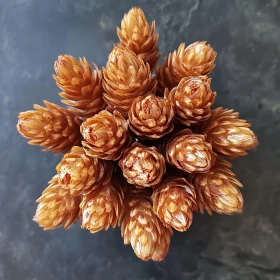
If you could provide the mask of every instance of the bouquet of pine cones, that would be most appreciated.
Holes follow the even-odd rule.
[[[168,252],[173,229],[184,232],[191,226],[194,211],[225,214],[242,212],[243,200],[240,190],[241,184],[231,170],[231,164],[222,157],[234,158],[246,155],[247,151],[256,147],[258,142],[247,121],[239,118],[239,113],[221,107],[211,110],[217,94],[211,90],[211,80],[208,76],[215,66],[216,52],[205,42],[196,42],[186,47],[184,43],[166,57],[162,65],[157,66],[160,57],[154,21],[149,25],[142,10],[134,7],[122,19],[121,28],[117,28],[117,34],[120,40],[109,55],[107,64],[100,71],[95,64],[91,66],[85,58],[76,59],[69,55],[60,55],[54,65],[56,75],[53,76],[61,92],[62,102],[67,105],[67,109],[46,101],[44,107],[34,104],[34,110],[20,113],[17,128],[22,135],[29,139],[29,144],[43,146],[44,150],[56,153],[65,153],[61,161],[56,168],[56,173],[38,201],[38,206],[34,219],[45,230],[53,229],[63,225],[66,230],[76,221],[80,221],[82,227],[93,233],[113,227],[120,226],[124,244],[131,244],[136,255],[143,260],[162,261]]]

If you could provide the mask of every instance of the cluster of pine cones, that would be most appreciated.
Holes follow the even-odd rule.
[[[57,174],[50,180],[49,185],[38,200],[38,206],[34,219],[45,230],[53,229],[63,225],[66,230],[79,219],[82,227],[93,233],[120,225],[125,244],[131,244],[136,255],[143,260],[162,261],[168,252],[172,230],[185,231],[190,227],[195,210],[230,214],[242,211],[243,199],[239,189],[242,185],[231,170],[231,164],[221,157],[235,158],[246,155],[246,151],[256,147],[258,142],[247,121],[239,118],[239,113],[223,108],[211,109],[217,94],[211,90],[211,79],[207,76],[215,66],[216,52],[205,42],[196,42],[188,46],[181,44],[178,49],[168,55],[161,66],[156,66],[160,57],[154,20],[149,26],[142,10],[134,7],[125,15],[117,32],[120,42],[115,45],[109,56],[106,66],[99,70],[95,64],[91,67],[85,58],[78,60],[69,55],[60,55],[54,66],[56,73],[53,77],[61,91],[62,103],[69,105],[67,109],[46,101],[44,107],[34,105],[35,110],[19,113],[18,130],[24,137],[30,139],[29,144],[43,146],[45,150],[57,153],[66,153],[56,168]]]

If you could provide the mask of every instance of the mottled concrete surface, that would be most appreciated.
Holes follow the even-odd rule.
[[[240,1],[142,0],[135,1],[117,0],[0,0],[0,162],[0,280],[21,280],[132,279],[146,280],[165,279],[222,279],[227,280],[280,279],[280,147],[279,143],[280,137],[280,2],[276,0]],[[218,51],[217,66],[213,74],[213,87],[218,93],[217,104],[233,108],[241,112],[241,116],[249,120],[260,141],[260,147],[247,156],[234,161],[234,169],[244,186],[245,209],[243,215],[227,216],[195,215],[194,224],[188,232],[175,234],[168,256],[163,263],[142,262],[135,257],[130,246],[124,246],[118,229],[93,235],[76,225],[66,232],[62,229],[44,232],[31,220],[36,208],[35,200],[40,194],[55,171],[55,167],[60,158],[49,153],[40,153],[40,148],[28,146],[15,129],[18,112],[30,109],[33,103],[42,104],[42,99],[58,102],[57,88],[52,78],[53,63],[59,54],[68,53],[77,56],[84,56],[102,66],[106,61],[108,53],[117,39],[114,27],[119,24],[123,14],[130,9],[133,4],[142,7],[150,21],[155,17],[160,34],[159,45],[164,55],[178,47],[180,42],[192,43],[197,40],[206,40]]]

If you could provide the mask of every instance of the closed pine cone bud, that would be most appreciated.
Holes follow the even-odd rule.
[[[214,211],[221,214],[229,214],[242,212],[243,204],[243,198],[241,193],[238,187],[242,187],[242,185],[236,178],[234,173],[230,169],[232,165],[228,162],[224,160],[218,159],[215,164],[208,173],[204,174],[197,174],[194,176],[193,183],[196,189],[198,206],[202,214],[206,210],[210,215]]]
[[[168,54],[170,55],[164,59],[163,65],[158,67],[157,69],[158,87],[158,91],[163,94],[164,90],[167,87],[170,91],[173,87],[177,86],[181,79],[185,77],[207,75],[212,71],[215,66],[214,62],[217,54],[211,47],[210,45],[206,45],[205,41],[201,42],[196,42],[190,45],[186,49],[184,43],[180,44],[179,48],[172,53]]]
[[[114,180],[104,185],[99,187],[92,192],[84,196],[80,206],[82,214],[82,228],[86,228],[92,233],[94,233],[104,229],[107,230],[111,225],[114,229],[116,227],[123,205],[123,200],[124,196],[122,188],[115,179]]]
[[[154,34],[155,30],[155,20],[150,27],[143,12],[140,8],[133,8],[126,14],[124,16],[121,23],[121,29],[117,27],[117,33],[120,40],[121,44],[129,49],[142,58],[145,62],[149,63],[152,72],[155,67],[160,57],[159,50],[157,43],[159,35],[158,34]]]
[[[204,135],[197,134],[193,134],[190,129],[185,129],[174,135],[167,143],[166,146],[166,159],[168,163],[177,167],[177,168],[189,173],[198,172],[204,173],[209,171],[209,170],[214,163],[216,158],[216,156],[212,149],[211,145],[206,141]]]
[[[165,160],[163,156],[159,153],[155,147],[147,147],[139,143],[134,143],[131,147],[127,148],[124,152],[122,159],[119,161],[119,165],[121,168],[124,176],[130,184],[135,184],[139,188],[154,186],[160,182],[162,178],[166,171]]]
[[[155,261],[163,261],[169,250],[170,243],[171,239],[171,237],[173,234],[173,232],[171,228],[165,227],[161,222],[160,224],[161,234],[155,248],[154,252],[152,256],[152,260]]]
[[[43,192],[41,197],[37,199],[38,205],[35,216],[34,217],[34,221],[38,223],[40,227],[44,227],[44,230],[48,230],[56,228],[64,224],[64,228],[67,229],[78,219],[80,208],[79,210],[79,206],[81,199],[77,196],[75,197],[70,194],[69,190],[63,188],[59,181],[58,175],[55,175],[49,183],[49,185]]]
[[[163,223],[163,224],[167,226],[171,226],[175,229],[179,231],[186,231],[190,226],[192,222],[193,218],[193,211],[197,211],[196,196],[194,187],[186,179],[182,178],[173,177],[169,177],[164,180],[159,185],[155,187],[152,197],[154,202],[153,207],[154,211]]]
[[[245,151],[255,148],[258,144],[257,138],[253,132],[249,127],[252,126],[247,121],[239,118],[239,113],[220,107],[212,111],[212,116],[207,121],[203,123],[199,129],[201,132],[207,136],[207,140],[212,146],[214,151],[222,155],[233,158],[246,155],[248,153]]]
[[[19,114],[19,120],[17,126],[19,133],[26,138],[30,139],[29,144],[45,147],[44,151],[51,151],[57,153],[63,153],[68,151],[75,145],[79,145],[81,140],[81,135],[79,129],[81,121],[66,109],[50,102],[44,101],[46,108],[35,104],[34,107],[35,110],[26,111]]]
[[[210,107],[215,101],[216,96],[216,92],[212,92],[210,87],[211,81],[207,76],[200,76],[196,77],[183,78],[180,82],[179,85],[171,90],[165,89],[164,95],[166,99],[170,101],[174,109],[176,116],[177,121],[185,125],[189,126],[208,119],[211,115],[211,111]]]
[[[107,106],[102,97],[103,90],[102,83],[102,74],[94,63],[95,70],[93,72],[88,61],[84,58],[78,61],[73,57],[69,55],[60,55],[55,63],[54,68],[57,75],[53,75],[59,88],[63,91],[59,95],[65,99],[61,101],[73,108],[68,109],[78,116],[83,118],[87,118],[92,116],[104,109]]]
[[[94,157],[106,160],[118,160],[121,156],[124,150],[131,142],[131,137],[128,131],[128,123],[122,116],[119,112],[115,111],[114,110],[113,114],[107,111],[101,111],[101,112],[90,118],[85,121],[81,126],[81,133],[85,140],[82,143],[88,156]]]
[[[129,118],[129,125],[131,130],[138,136],[145,138],[151,139],[155,139],[160,138],[173,130],[174,126],[172,121],[174,116],[174,112],[170,102],[168,100],[158,97],[153,94],[149,94],[149,95],[136,98],[133,102],[128,114]]]
[[[132,189],[127,192],[125,196],[123,210],[119,220],[119,224],[121,227],[121,233],[124,240],[124,244],[131,244],[132,247],[136,255],[141,259],[145,261],[153,258],[157,259],[164,258],[169,248],[168,247],[170,243],[171,231],[164,230],[160,220],[153,211],[151,199],[149,193],[145,190],[138,190]]]
[[[84,149],[81,147],[74,146],[69,153],[65,154],[63,158],[56,168],[57,172],[59,176],[59,181],[63,188],[69,189],[72,195],[84,195],[94,190],[101,184],[106,184],[111,181],[112,170],[112,166],[110,162],[101,160],[97,158],[89,157],[86,155]]]
[[[106,92],[103,95],[105,101],[111,106],[126,116],[134,99],[139,96],[144,95],[149,91],[154,92],[156,88],[157,79],[152,79],[149,64],[147,64],[140,58],[128,49],[117,47],[115,47],[109,56],[109,59],[106,68],[103,66],[103,86]]]

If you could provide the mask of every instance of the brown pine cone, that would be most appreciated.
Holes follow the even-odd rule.
[[[215,152],[213,153],[211,145],[205,140],[205,136],[197,134],[193,134],[190,129],[185,129],[172,136],[170,140],[166,143],[166,159],[168,163],[177,167],[177,168],[189,173],[198,172],[204,173],[209,171],[209,170],[214,163],[216,158]]]
[[[247,121],[239,118],[239,113],[220,107],[212,111],[212,116],[207,121],[203,123],[199,129],[199,131],[207,136],[207,140],[212,146],[214,151],[222,155],[233,158],[246,155],[248,153],[245,151],[255,148],[258,144],[257,138],[253,132],[250,128],[251,124],[247,123]]]
[[[113,114],[107,111],[102,111],[91,118],[87,119],[81,126],[81,133],[85,140],[81,142],[85,150],[86,154],[89,156],[98,158],[106,160],[118,160],[121,156],[124,150],[131,142],[131,137],[128,131],[128,123],[122,116],[119,112],[115,111],[114,110]]]
[[[199,208],[202,214],[206,210],[210,215],[214,211],[221,214],[229,214],[242,212],[243,204],[243,198],[241,193],[238,187],[242,187],[242,185],[236,178],[234,173],[229,169],[233,166],[230,163],[224,160],[218,159],[215,164],[210,170],[209,173],[203,174],[196,174],[192,180],[197,192],[197,203]]]
[[[164,95],[166,99],[170,101],[175,111],[176,116],[176,120],[185,125],[189,126],[208,119],[211,115],[211,111],[210,107],[215,101],[216,96],[216,92],[212,92],[210,87],[211,83],[211,79],[206,76],[199,76],[195,77],[184,78],[180,81],[179,85],[171,90],[165,89]]]
[[[76,115],[83,118],[87,118],[91,117],[107,107],[102,97],[103,92],[102,81],[102,72],[98,70],[97,66],[93,64],[95,69],[93,72],[88,61],[84,58],[80,58],[79,62],[73,57],[69,55],[60,55],[54,65],[54,68],[57,75],[53,75],[53,77],[56,81],[57,85],[63,92],[58,94],[63,98],[62,102],[72,107],[73,108],[68,109]]]
[[[174,126],[172,121],[174,116],[174,112],[172,107],[169,101],[165,99],[158,97],[153,94],[149,94],[146,96],[141,96],[137,98],[133,101],[132,105],[128,113],[129,119],[129,125],[131,130],[138,136],[143,138],[154,139],[160,138],[173,130]]]
[[[112,166],[110,162],[101,160],[97,158],[89,157],[86,155],[84,149],[81,147],[74,146],[69,153],[65,154],[63,158],[56,168],[57,172],[59,176],[59,183],[66,189],[70,190],[71,195],[84,195],[96,189],[101,184],[107,184],[111,181],[112,171]]]
[[[92,192],[84,196],[80,206],[82,214],[82,228],[86,228],[92,233],[94,233],[104,229],[107,230],[111,226],[115,228],[123,206],[123,200],[124,196],[122,188],[115,179],[105,185],[99,187]]]
[[[152,206],[152,202],[148,192],[146,190],[138,190],[132,189],[126,193],[124,203],[122,214],[120,215],[119,224],[121,227],[121,232],[124,239],[124,244],[131,244],[132,247],[136,255],[141,259],[145,261],[153,258],[156,260],[162,258],[166,255],[170,243],[171,231],[165,231],[159,219],[153,211]]]
[[[170,55],[164,59],[163,65],[157,67],[158,91],[159,93],[163,94],[164,90],[167,87],[170,91],[173,87],[177,86],[181,79],[185,77],[207,75],[212,71],[215,66],[214,62],[217,54],[211,47],[210,45],[206,45],[205,41],[201,42],[196,42],[190,45],[186,49],[184,43],[180,44],[179,48],[172,53],[168,54]]]
[[[159,153],[155,147],[147,147],[139,143],[134,143],[131,147],[127,148],[124,152],[122,159],[119,161],[119,165],[123,171],[123,175],[127,180],[129,184],[136,184],[137,188],[150,187],[158,184],[161,180],[166,171],[165,160],[163,156]]]
[[[80,144],[81,136],[79,129],[81,121],[66,109],[50,102],[44,101],[46,108],[35,104],[34,107],[35,110],[26,111],[19,114],[17,128],[20,134],[26,138],[30,139],[29,144],[45,147],[44,151],[51,151],[57,153],[63,153],[69,151],[74,146]]]
[[[49,181],[49,185],[43,192],[41,197],[37,199],[38,205],[35,216],[34,216],[33,220],[39,224],[39,226],[44,228],[44,230],[48,230],[56,228],[64,224],[64,228],[67,229],[78,219],[80,208],[79,210],[79,205],[81,200],[80,197],[75,197],[70,194],[69,190],[64,189],[60,183],[58,175],[56,175]]]
[[[158,34],[154,34],[155,30],[155,20],[150,27],[143,12],[140,8],[134,7],[126,14],[124,16],[121,23],[121,29],[117,27],[117,34],[120,40],[121,44],[142,58],[145,62],[149,63],[152,72],[155,67],[160,57],[159,49],[157,43],[159,35]]]
[[[190,226],[192,222],[193,216],[193,211],[197,211],[196,196],[194,187],[186,179],[182,178],[173,177],[169,177],[164,180],[159,185],[155,187],[152,197],[153,201],[153,207],[154,211],[166,227],[167,226],[171,226],[175,229],[179,231],[186,231]]]
[[[152,78],[149,65],[131,51],[125,48],[115,47],[109,56],[109,59],[106,68],[103,66],[103,86],[106,92],[103,95],[104,100],[111,106],[120,112],[126,117],[129,110],[134,99],[139,96],[144,95],[148,92],[155,92],[157,80]]]

